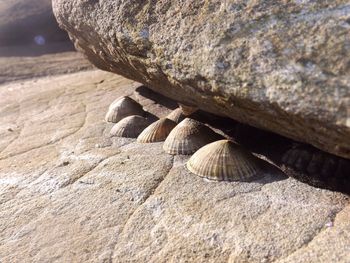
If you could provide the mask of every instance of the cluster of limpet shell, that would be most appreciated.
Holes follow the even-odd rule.
[[[165,141],[163,145],[164,152],[174,155],[186,155],[193,154],[186,165],[189,171],[199,176],[218,181],[249,181],[256,177],[261,171],[260,160],[252,154],[237,144],[229,140],[223,139],[223,137],[204,124],[191,118],[190,115],[197,110],[195,107],[182,105],[167,116],[152,123],[144,116],[145,112],[140,104],[128,97],[122,97],[113,102],[109,108],[106,117],[106,121],[117,123],[112,128],[110,132],[110,136],[136,138],[139,143],[149,143]]]
[[[163,148],[165,152],[175,155],[180,154],[185,155],[192,154],[200,148],[207,144],[219,139],[223,138],[207,126],[200,122],[190,118],[186,118],[177,125],[170,133],[163,144]]]
[[[147,128],[143,130],[141,134],[137,137],[137,141],[143,143],[148,143],[164,141],[167,137],[171,131],[176,125],[177,124],[173,121],[167,118],[162,118],[148,126]]]
[[[166,118],[171,120],[177,123],[179,123],[186,118],[186,117],[183,112],[181,108],[176,108],[178,109],[173,110],[171,113],[166,116]]]
[[[111,130],[110,133],[111,136],[121,137],[132,138],[136,138],[149,124],[150,126],[150,120],[144,117],[136,115],[132,115],[124,118],[114,125]]]
[[[261,171],[260,160],[237,144],[229,140],[224,139],[208,144],[200,149],[191,157],[187,163],[187,168],[194,174],[210,179],[220,181],[249,181],[256,177]]]
[[[282,162],[285,166],[290,167],[297,171],[307,173],[310,177],[324,179],[337,178],[338,182],[349,177],[350,173],[350,160],[345,159],[340,157],[336,158],[330,154],[314,149],[310,146],[299,145],[297,144],[283,154],[282,158]],[[328,176],[332,173],[332,177]]]
[[[112,102],[105,117],[105,121],[110,122],[116,123],[123,119],[124,118],[133,115],[137,115],[142,116],[146,113],[143,110],[142,106],[137,102],[129,97],[125,96],[120,98],[119,98]]]

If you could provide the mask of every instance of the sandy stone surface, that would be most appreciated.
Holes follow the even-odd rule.
[[[92,64],[81,54],[72,50],[72,46],[71,43],[65,42],[58,42],[41,47],[37,46],[22,46],[0,47],[0,84],[6,82],[27,79],[37,77],[69,73],[91,69],[93,68]]]
[[[16,82],[0,85],[0,262],[273,262],[348,262],[350,254],[350,209],[348,197],[340,193],[319,189],[284,176],[277,171],[261,174],[261,179],[248,183],[209,182],[188,172],[184,166],[188,156],[173,157],[162,152],[162,143],[142,145],[133,139],[109,138],[110,126],[103,121],[107,106],[116,98],[122,95],[133,95],[138,84],[117,75],[95,70],[90,71]],[[143,104],[145,109],[160,117],[171,111],[152,99],[133,96]]]

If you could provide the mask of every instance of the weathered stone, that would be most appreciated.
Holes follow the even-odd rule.
[[[277,173],[268,173],[264,178],[248,183],[209,182],[191,174],[184,166],[189,157],[173,157],[162,150],[162,143],[140,144],[134,139],[110,138],[109,131],[113,124],[107,124],[102,120],[109,105],[114,99],[123,95],[131,96],[143,104],[144,109],[159,117],[166,116],[171,110],[157,102],[156,97],[140,99],[147,93],[139,91],[134,97],[135,84],[131,81],[112,74],[96,70],[81,73],[16,82],[0,85],[0,262],[273,262],[348,262],[350,241],[349,198],[343,194],[315,188]]]
[[[160,93],[184,103],[198,105],[201,109],[230,117],[257,127],[267,129],[297,140],[309,143],[323,150],[350,159],[350,6],[348,0],[320,1],[239,1],[235,0],[221,1],[206,1],[202,0],[184,1],[121,1],[53,0],[54,12],[61,27],[68,31],[76,46],[84,52],[93,63],[102,69],[111,71],[143,83]]]
[[[40,54],[44,50],[41,48],[37,48],[25,46],[1,47],[0,49],[0,84],[6,82],[32,78],[60,74],[77,72],[94,68],[92,64],[80,53],[73,51],[66,51],[67,44],[63,42],[45,45],[45,50],[56,54]],[[1,55],[5,54],[5,56],[1,56]]]
[[[39,44],[44,44],[48,42],[60,41],[64,40],[64,41],[68,40],[67,33],[59,28],[53,14],[52,9],[51,0],[0,0],[0,46],[11,45],[22,45],[32,43],[34,44],[36,40],[40,42]]]

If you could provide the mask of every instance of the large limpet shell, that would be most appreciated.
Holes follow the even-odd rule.
[[[178,103],[179,106],[185,116],[189,116],[190,115],[199,109],[198,108],[198,107],[186,105],[181,103]]]
[[[181,122],[171,131],[169,135],[166,139],[163,146],[164,151],[170,154],[191,154],[193,153],[203,146],[216,140],[222,139],[222,137],[216,133],[211,129],[202,123],[190,118],[186,118]]]
[[[174,121],[174,122],[179,123],[187,117],[183,114],[183,113],[181,108],[178,108],[174,110],[165,117],[167,118]]]
[[[135,138],[150,124],[149,120],[141,116],[136,115],[132,115],[132,116],[125,117],[112,127],[110,134],[111,136],[120,137]]]
[[[229,140],[220,140],[209,144],[201,148],[191,157],[187,163],[187,168],[193,173],[199,176],[218,181],[249,181],[256,177],[259,172],[261,172],[260,160],[249,152],[244,149],[240,146]]]
[[[107,113],[105,117],[105,121],[110,122],[116,123],[122,119],[129,116],[134,115],[144,116],[144,112],[141,105],[137,102],[129,97],[125,96],[117,99],[110,105]]]
[[[143,143],[147,143],[164,141],[171,131],[176,125],[176,123],[175,122],[171,120],[166,118],[162,118],[148,126],[145,130],[143,130],[141,134],[137,137],[137,141]]]

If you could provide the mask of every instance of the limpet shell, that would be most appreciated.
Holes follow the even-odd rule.
[[[143,116],[144,112],[141,105],[137,102],[129,97],[125,96],[118,99],[113,102],[112,103],[109,107],[108,111],[105,117],[105,121],[110,122],[116,123],[122,119],[128,116],[135,115]]]
[[[183,113],[181,108],[178,108],[174,110],[165,117],[177,123],[179,123],[183,120],[184,120],[186,116]]]
[[[187,167],[189,171],[199,176],[218,181],[250,181],[261,171],[260,160],[240,146],[229,140],[220,140],[209,144],[201,148],[191,157],[187,163]]]
[[[136,115],[132,115],[132,116],[125,117],[112,127],[110,134],[112,136],[118,137],[135,138],[150,124],[149,120],[141,116]]]
[[[198,107],[186,105],[181,103],[178,103],[178,104],[182,111],[185,116],[189,116],[190,115],[199,109],[198,108]]]
[[[203,146],[216,140],[222,139],[222,137],[204,124],[200,122],[190,118],[186,118],[181,122],[171,131],[169,135],[166,139],[163,146],[164,151],[170,154],[191,154],[193,153]]]
[[[171,131],[176,125],[176,123],[175,122],[171,120],[166,118],[162,118],[148,126],[145,130],[143,130],[141,134],[137,137],[137,141],[143,143],[147,143],[164,141]]]

